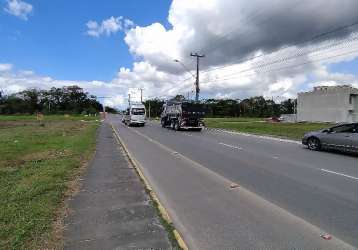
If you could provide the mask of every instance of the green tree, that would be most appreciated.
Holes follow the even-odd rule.
[[[1,95],[0,102],[0,113],[5,114],[26,113],[33,114],[37,112],[52,113],[73,113],[77,114],[84,113],[88,114],[91,113],[96,113],[102,110],[102,105],[97,101],[95,96],[91,96],[81,88],[77,86],[68,86],[70,87],[56,88],[52,88],[49,90],[44,90],[30,89],[8,96]]]
[[[157,98],[153,99],[150,99],[145,101],[144,104],[146,108],[147,112],[150,117],[159,117],[162,111],[162,108],[164,104],[164,101]],[[149,113],[150,111],[150,114]]]

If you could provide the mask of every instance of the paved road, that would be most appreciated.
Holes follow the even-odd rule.
[[[296,143],[284,142],[251,136],[237,135],[217,131],[189,132],[177,132],[162,128],[155,122],[143,128],[129,128],[121,125],[119,117],[110,117],[112,121],[128,148],[137,160],[174,220],[175,224],[182,233],[186,241],[192,249],[358,249],[358,158],[339,154],[308,151]],[[333,240],[323,240],[320,236],[324,231],[333,235]],[[238,183],[240,188],[230,189],[231,183]]]

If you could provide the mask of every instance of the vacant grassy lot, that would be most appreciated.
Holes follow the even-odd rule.
[[[216,128],[220,128],[242,132],[263,135],[269,135],[286,138],[295,139],[301,139],[305,132],[322,129],[331,126],[331,124],[313,123],[266,123],[263,119],[257,118],[206,118],[205,123],[207,127]]]
[[[35,116],[0,116],[0,239],[0,249],[41,249],[43,243],[48,240],[57,211],[60,206],[68,187],[68,183],[73,177],[75,172],[85,161],[89,159],[95,147],[95,136],[99,123],[92,118],[86,118],[87,122],[81,117],[48,116],[41,122],[37,122]]]
[[[101,118],[99,116],[95,117],[92,116],[92,117],[80,115],[71,115],[67,116],[61,115],[52,115],[46,116],[46,114],[43,118],[43,121],[50,121],[48,122],[55,121],[78,121],[82,120],[87,121],[94,121]],[[21,121],[19,122],[26,121],[37,121],[37,116],[35,115],[0,115],[0,121],[6,122],[13,121]]]

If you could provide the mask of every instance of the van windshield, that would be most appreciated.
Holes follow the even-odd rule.
[[[143,108],[133,108],[131,111],[132,114],[135,115],[144,115],[145,113],[145,109]]]

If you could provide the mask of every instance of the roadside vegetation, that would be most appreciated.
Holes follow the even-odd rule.
[[[54,223],[63,204],[65,194],[68,190],[70,181],[79,173],[79,168],[89,160],[95,149],[95,139],[96,131],[99,125],[98,117],[70,116],[56,115],[58,116],[45,116],[42,121],[36,121],[36,116],[0,116],[0,237],[0,249],[36,249],[51,248],[51,241],[53,236]]]
[[[206,112],[206,117],[274,117],[278,117],[282,114],[292,114],[295,112],[296,100],[294,99],[288,99],[281,102],[276,102],[272,99],[266,99],[262,96],[255,96],[257,97],[252,97],[241,100],[235,99],[208,99],[199,101],[203,104],[203,106]],[[144,103],[148,112],[150,106],[150,117],[159,117],[162,111],[162,107],[165,102],[164,100],[157,98],[152,99],[147,99]],[[177,95],[173,99],[180,101],[185,99],[185,97],[181,95]]]
[[[205,118],[205,125],[210,128],[218,128],[236,131],[245,133],[249,133],[261,135],[268,135],[285,138],[300,140],[306,132],[317,130],[331,126],[333,124],[313,123],[271,123],[267,122],[260,118]]]
[[[49,114],[95,114],[103,110],[102,104],[98,101],[96,96],[91,95],[78,86],[65,86],[67,87],[57,88],[54,87],[48,90],[33,89],[29,89],[16,93],[5,95],[0,89],[0,114],[6,115],[19,114],[34,114],[38,113]],[[107,112],[115,113],[117,111],[112,108],[106,107]]]

